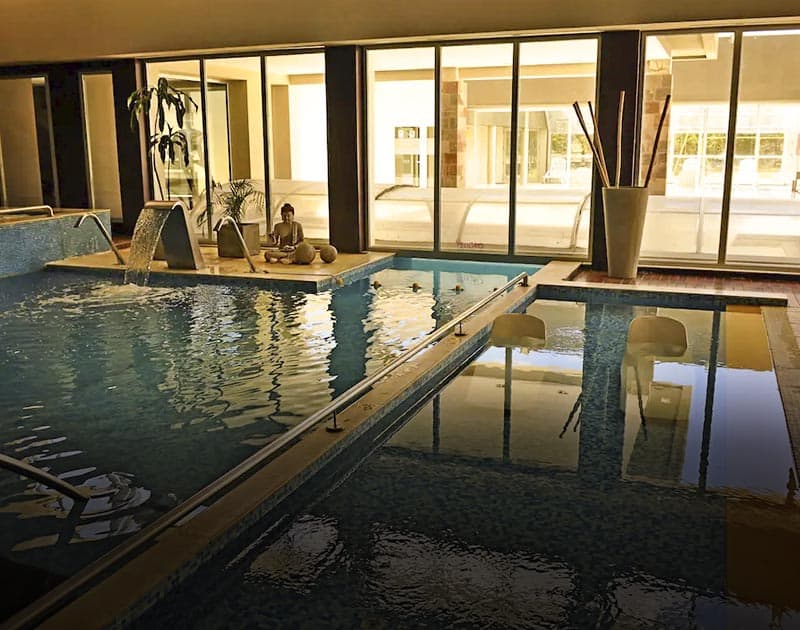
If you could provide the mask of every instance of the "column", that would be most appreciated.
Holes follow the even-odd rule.
[[[362,76],[361,51],[359,46],[334,46],[325,48],[325,75],[327,108],[328,164],[329,230],[330,242],[342,252],[355,253],[363,251],[366,246],[366,230],[363,188],[362,121],[361,101],[362,89]]]

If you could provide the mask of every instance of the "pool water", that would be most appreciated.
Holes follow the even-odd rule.
[[[70,273],[45,272],[0,281],[0,443],[5,454],[28,461],[76,484],[103,494],[75,513],[72,500],[10,473],[0,470],[0,561],[42,570],[48,579],[36,574],[27,595],[72,573],[207,484],[369,374],[380,368],[410,344],[480,299],[519,271],[485,265],[465,273],[424,261],[418,269],[412,260],[399,269],[385,269],[350,285],[317,294],[260,290],[246,285],[203,285],[187,287],[137,287]],[[0,597],[5,611],[17,605],[8,594]]]
[[[197,574],[141,620],[141,627],[216,628],[326,627],[637,628],[800,628],[800,510],[796,493],[796,464],[777,386],[761,311],[749,307],[718,312],[596,303],[536,301],[527,310],[546,324],[545,343],[529,348],[490,346],[420,408],[401,419],[395,433],[338,485],[320,488],[318,497],[280,527],[264,530]],[[632,321],[666,322],[679,338],[627,338]]]

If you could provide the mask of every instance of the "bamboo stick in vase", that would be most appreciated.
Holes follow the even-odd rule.
[[[622,146],[622,134],[623,116],[625,95],[625,91],[623,89],[620,93],[618,107],[618,112],[616,158],[615,187],[619,187],[621,168]]]
[[[599,154],[600,160],[601,176],[607,187],[610,181],[605,157],[601,139],[599,133],[599,128],[597,118],[592,105],[590,101],[587,103],[590,115],[593,123],[594,131],[593,139],[596,145]]]
[[[573,107],[587,141],[589,142],[596,165],[606,187],[610,187],[604,167],[600,159],[597,147],[595,146],[592,138],[589,133],[579,106],[577,101],[573,103]]]

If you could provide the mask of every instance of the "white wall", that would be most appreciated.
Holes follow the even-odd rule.
[[[43,202],[33,94],[32,80],[28,78],[0,80],[0,143],[3,154],[0,162],[3,166],[6,197],[4,201],[8,205],[20,206],[37,205]]]
[[[327,181],[327,127],[325,83],[320,83],[290,85],[289,90],[291,146],[292,179],[306,181]]]
[[[116,122],[114,108],[112,74],[84,74],[83,78],[84,120],[88,145],[92,208],[109,209],[113,219],[122,219],[122,214],[116,132]]]

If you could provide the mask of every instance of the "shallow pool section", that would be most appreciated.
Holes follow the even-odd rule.
[[[243,627],[720,628],[800,628],[800,511],[797,494],[797,468],[773,370],[762,314],[758,308],[739,307],[720,312],[596,303],[535,301],[527,312],[544,322],[546,333],[540,343],[491,345],[420,408],[401,420],[395,433],[337,485],[327,488],[279,527],[269,528],[193,578],[143,619],[141,627]]]
[[[487,266],[467,272],[437,269],[385,269],[348,286],[316,294],[268,291],[245,285],[205,285],[174,287],[143,287],[115,284],[89,276],[55,272],[33,274],[0,281],[0,441],[2,451],[98,493],[83,509],[73,510],[73,501],[7,472],[0,471],[0,553],[5,563],[30,580],[18,579],[19,591],[0,596],[6,614],[22,601],[74,572],[210,482],[397,355],[403,349],[507,281],[506,271]]]

